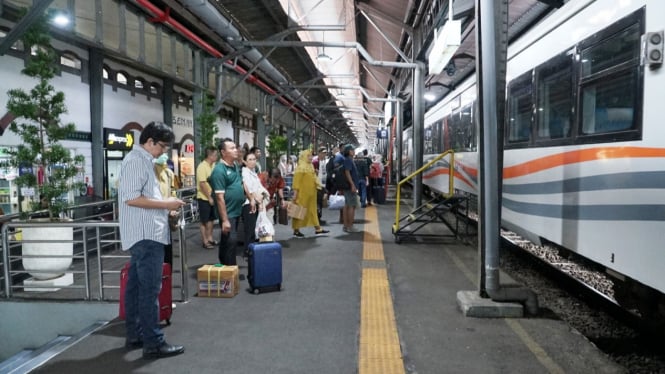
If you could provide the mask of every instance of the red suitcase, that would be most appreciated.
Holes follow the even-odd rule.
[[[171,265],[165,262],[163,265],[162,284],[159,296],[159,317],[160,321],[166,321],[166,325],[170,325],[170,320],[172,313],[172,280],[171,273],[172,275]],[[128,273],[130,264],[128,262],[122,269],[120,273],[120,291],[119,314],[120,319],[125,319],[125,311],[124,307],[125,291],[128,278]]]

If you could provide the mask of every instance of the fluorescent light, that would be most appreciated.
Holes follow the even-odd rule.
[[[436,95],[430,92],[426,92],[424,95],[424,99],[429,102],[434,101],[436,99]]]
[[[458,49],[461,43],[461,20],[448,20],[440,30],[438,33],[435,29],[433,45],[428,56],[429,74],[440,74]]]
[[[51,18],[53,24],[59,27],[64,27],[68,25],[71,21],[70,17],[68,12],[64,10],[54,9],[49,9],[49,14]]]

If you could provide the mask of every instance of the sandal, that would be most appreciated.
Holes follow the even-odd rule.
[[[207,243],[213,245],[218,245],[219,243],[219,242],[215,240],[212,240]]]
[[[204,245],[203,246],[204,249],[213,249],[215,248],[214,244],[211,243],[213,242],[209,242]]]

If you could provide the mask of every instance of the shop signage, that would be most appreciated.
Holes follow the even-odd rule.
[[[134,143],[134,136],[131,131],[124,131],[109,129],[104,128],[104,148],[111,150],[131,150]]]

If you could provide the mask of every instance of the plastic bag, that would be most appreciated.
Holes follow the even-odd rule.
[[[274,227],[265,210],[259,210],[256,224],[255,233],[256,237],[260,239],[274,236],[275,232]]]
[[[332,210],[340,210],[344,207],[345,201],[345,199],[343,195],[330,194],[328,200],[328,208]]]

